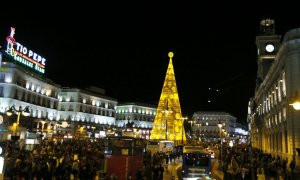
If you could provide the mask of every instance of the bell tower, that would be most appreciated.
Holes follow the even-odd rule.
[[[275,30],[275,22],[273,19],[267,18],[266,19],[262,19],[260,22],[260,31],[258,36],[256,36],[257,57],[257,63],[258,67],[257,72],[257,78],[256,87],[259,87],[260,83],[262,83],[272,64],[274,60],[280,46],[281,36],[282,35],[276,35]]]

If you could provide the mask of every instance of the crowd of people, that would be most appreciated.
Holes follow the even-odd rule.
[[[1,142],[5,159],[4,174],[4,178],[15,179],[37,179],[50,180],[54,178],[57,179],[94,179],[99,175],[99,171],[101,168],[101,161],[104,157],[103,150],[104,146],[102,140],[95,143],[85,140],[70,140],[59,142],[45,140],[36,146],[31,150],[26,150],[25,146],[12,141],[7,141]]]
[[[157,153],[152,154],[149,152],[147,152],[144,157],[143,160],[144,166],[138,170],[137,177],[136,179],[141,180],[163,180],[163,175],[164,171],[168,171],[168,164],[176,161],[175,160],[175,159],[180,157],[181,153],[178,152],[178,153],[175,152],[168,154],[160,152],[155,152]]]
[[[46,180],[59,179],[90,179],[113,180],[119,179],[116,173],[108,174],[102,171],[104,166],[104,161],[105,157],[104,153],[105,149],[105,143],[103,140],[99,139],[95,141],[70,139],[62,141],[52,141],[45,139],[38,144],[34,145],[32,149],[28,149],[23,143],[11,141],[2,141],[1,145],[3,149],[3,155],[5,160],[4,173],[4,178],[15,179],[23,179],[27,180],[35,179],[39,180],[41,179]],[[150,152],[146,152],[143,157],[143,166],[139,168],[136,174],[132,174],[128,175],[127,180],[136,179],[141,180],[145,179],[150,180],[163,180],[163,174],[167,169],[166,165],[171,162],[176,158],[180,156],[180,154],[173,153],[169,154],[159,152],[152,154]]]
[[[103,171],[105,155],[104,156],[105,144],[103,140],[99,139],[95,141],[70,139],[72,140],[56,141],[42,140],[41,143],[34,146],[33,149],[27,150],[24,144],[11,141],[4,141],[0,143],[3,150],[2,156],[5,156],[4,175],[5,178],[14,179],[41,179],[45,180],[60,179],[92,179],[115,180],[119,178],[114,174],[107,174]],[[243,180],[256,178],[254,179],[297,179],[299,175],[294,172],[295,168],[295,163],[293,160],[288,162],[287,158],[275,157],[270,154],[264,153],[260,150],[247,147],[232,147],[234,148],[223,149],[222,166],[222,170],[224,173],[224,179],[237,180],[241,179]],[[168,170],[166,166],[180,156],[180,151],[169,154],[159,152],[155,153],[145,152],[143,159],[143,166],[139,168],[136,174],[130,174],[126,179],[151,180],[162,180],[164,172]]]
[[[299,178],[297,174],[294,171],[295,167],[295,163],[292,159],[289,163],[287,158],[282,158],[279,156],[275,157],[268,153],[265,153],[258,149],[254,149],[246,147],[237,147],[233,148],[229,148],[223,152],[223,165],[224,179],[237,180],[243,180],[250,179],[248,180],[257,179],[275,179],[279,180],[282,179],[286,180]]]

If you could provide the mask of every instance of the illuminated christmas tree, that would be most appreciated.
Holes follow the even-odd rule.
[[[182,117],[180,104],[175,77],[175,75],[172,61],[173,53],[169,52],[168,56],[170,57],[169,63],[162,90],[153,126],[151,133],[150,140],[174,140],[178,144],[183,143],[186,139],[183,123],[184,119]]]

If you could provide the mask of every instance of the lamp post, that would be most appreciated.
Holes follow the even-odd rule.
[[[218,124],[219,129],[220,141],[220,157],[221,165],[221,169],[223,169],[222,154],[222,139],[221,135],[222,137],[221,131],[222,133],[222,127],[223,125],[220,121]]]
[[[95,139],[95,128],[97,127],[93,126],[91,127],[93,130],[93,139]]]
[[[44,131],[44,126],[46,122],[47,121],[41,120],[40,122],[42,123],[41,134],[42,136]]]
[[[195,125],[197,126],[197,130],[196,133],[197,131],[196,136],[199,141],[201,141],[200,132],[199,134],[200,131],[199,126],[200,128],[202,124],[200,122],[199,124],[199,120],[198,123],[197,121]]]
[[[165,110],[162,110],[162,114],[163,112],[165,116],[164,116],[166,120],[165,121],[166,132],[165,133],[165,140],[168,140],[168,128],[167,124],[168,116],[169,113],[172,113],[172,110],[167,110],[169,109]]]
[[[26,106],[23,110],[21,106],[20,105],[19,109],[16,109],[14,105],[10,107],[9,110],[6,111],[6,113],[9,117],[10,116],[14,113],[17,113],[17,121],[15,124],[14,122],[13,129],[14,127],[13,132],[14,136],[18,135],[17,134],[17,129],[19,125],[20,118],[21,112],[24,116],[28,116],[30,115],[29,106]]]
[[[294,106],[292,107],[296,110],[300,110],[300,102],[299,98],[298,91],[296,91],[294,97],[292,99],[292,103],[289,105]]]
[[[191,136],[193,139],[193,133],[192,128],[194,121],[192,119],[191,121],[187,121],[191,124]]]

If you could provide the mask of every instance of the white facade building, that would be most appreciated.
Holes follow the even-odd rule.
[[[290,105],[294,99],[296,92],[300,92],[300,28],[291,30],[286,33],[280,42],[281,36],[275,34],[274,21],[269,19],[261,21],[262,30],[266,27],[272,31],[263,31],[256,39],[256,43],[259,50],[258,57],[258,69],[257,76],[259,81],[257,83],[254,97],[250,99],[248,124],[251,129],[251,138],[252,146],[261,150],[267,153],[271,153],[274,157],[278,156],[296,161],[296,165],[299,166],[300,162],[299,156],[300,146],[300,113],[293,109]],[[266,47],[271,44],[275,47],[271,51]]]
[[[5,113],[10,107],[14,106],[18,110],[19,108],[23,109],[28,105],[30,112],[29,118],[21,115],[20,120],[20,125],[37,124],[32,130],[37,131],[47,131],[42,134],[49,136],[56,133],[63,121],[70,123],[62,132],[68,132],[74,136],[78,128],[82,128],[86,129],[85,132],[92,130],[87,128],[94,127],[93,131],[97,130],[101,126],[115,125],[115,112],[117,104],[117,100],[104,95],[104,90],[99,88],[91,87],[87,89],[79,89],[63,88],[59,85],[52,82],[52,81],[34,73],[26,68],[11,62],[9,58],[3,58],[2,61],[0,71],[0,112],[4,118],[4,122],[10,119]],[[5,124],[9,130],[11,127],[12,122]],[[24,132],[19,131],[18,135],[22,137]]]
[[[240,123],[236,122],[236,118],[230,114],[225,112],[205,111],[198,111],[193,114],[192,121],[188,121],[191,123],[192,129],[192,135],[202,141],[215,142],[220,140],[220,129],[218,125],[220,123],[222,124],[221,135],[224,138],[230,140],[236,140],[238,137],[238,140],[247,139],[248,135],[248,130],[247,132],[246,127],[243,127]]]
[[[140,136],[147,139],[149,138],[150,132],[153,126],[153,122],[155,117],[156,112],[156,108],[154,106],[146,104],[136,103],[128,103],[124,104],[120,104],[117,106],[116,115],[116,126],[121,129],[122,129],[126,128],[126,124],[129,123],[133,123],[133,128],[135,131],[139,131]]]

